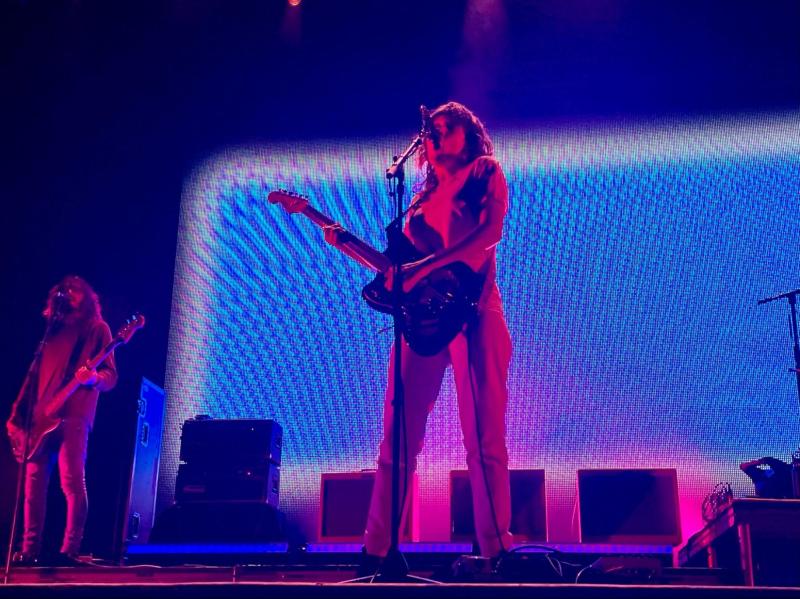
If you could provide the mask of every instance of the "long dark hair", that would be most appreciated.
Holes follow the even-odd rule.
[[[489,156],[493,154],[493,145],[484,125],[478,117],[464,105],[454,101],[450,101],[434,109],[430,114],[431,120],[443,115],[451,122],[452,126],[463,126],[465,133],[465,156],[467,164],[480,156]],[[425,169],[425,178],[422,187],[423,192],[432,191],[437,185],[438,181],[432,166],[428,159],[423,145],[418,154],[418,164],[420,168]]]
[[[83,300],[77,311],[78,320],[89,321],[98,320],[102,318],[100,301],[97,294],[86,280],[76,275],[67,275],[49,290],[45,308],[42,315],[49,321],[53,318],[57,311],[55,306],[57,294],[70,287],[79,288],[84,294]]]

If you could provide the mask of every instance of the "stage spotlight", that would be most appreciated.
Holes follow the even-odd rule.
[[[301,3],[302,0],[288,0],[288,4],[293,7],[298,7]]]

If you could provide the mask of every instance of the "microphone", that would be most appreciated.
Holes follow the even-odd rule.
[[[430,116],[430,111],[424,104],[419,107],[420,112],[422,126],[420,130],[424,133],[430,133],[432,129],[432,120]]]
[[[422,125],[421,132],[423,136],[429,138],[431,141],[435,150],[439,150],[439,135],[433,125],[432,119],[430,115],[430,110],[425,105],[421,105],[420,110]]]
[[[420,111],[422,123],[419,133],[401,155],[394,156],[392,164],[386,171],[386,178],[389,179],[403,178],[402,170],[403,165],[418,149],[422,144],[424,139],[428,137],[433,140],[435,149],[438,149],[438,139],[434,138],[435,133],[429,111],[426,106],[420,105]]]
[[[69,298],[66,289],[62,287],[60,287],[55,294],[52,301],[53,309],[53,313],[56,318],[63,316],[63,314],[69,306]]]

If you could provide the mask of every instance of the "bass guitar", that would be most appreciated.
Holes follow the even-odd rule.
[[[399,320],[403,335],[411,348],[417,353],[424,356],[434,355],[447,346],[452,340],[476,316],[478,302],[483,288],[484,278],[462,262],[454,262],[437,269],[416,284],[408,293],[404,293],[399,310]],[[393,266],[389,257],[345,230],[340,237],[341,242],[338,248],[344,253],[376,273],[376,277],[362,289],[362,297],[371,308],[387,314],[394,314],[392,293],[384,287],[384,273]],[[301,213],[323,229],[337,224],[330,217],[312,207],[306,197],[284,190],[279,190],[268,193],[268,200],[272,203],[281,205],[289,214]],[[393,249],[399,253],[402,263],[414,262],[424,257],[403,234],[400,240],[401,247]]]
[[[15,458],[21,463],[34,457],[41,447],[46,436],[57,429],[62,421],[59,413],[67,400],[82,384],[73,376],[69,381],[50,397],[38,399],[33,409],[30,432],[26,435],[25,429],[10,421],[7,424],[7,430]],[[83,365],[90,370],[95,370],[115,348],[130,341],[135,332],[144,326],[145,322],[144,316],[137,313],[132,316],[119,330],[109,343]]]

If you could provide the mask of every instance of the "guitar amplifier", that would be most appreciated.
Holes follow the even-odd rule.
[[[337,542],[354,543],[362,541],[366,524],[376,472],[372,470],[367,471],[328,473],[321,473],[320,516],[319,539],[322,542]],[[419,541],[418,477],[413,472],[409,489],[408,513],[405,518],[405,526],[400,533],[402,541]]]
[[[247,419],[219,420],[202,417],[185,420],[182,429],[180,451],[180,461],[210,467],[215,464],[225,465],[229,467],[244,465],[252,466],[269,463],[281,465],[282,427],[274,420]]]
[[[678,546],[682,540],[679,497],[676,468],[633,468],[629,469],[581,469],[577,470],[580,537],[582,543],[621,544],[658,544]]]
[[[543,542],[547,540],[545,469],[524,469],[522,470],[510,470],[511,514],[510,531],[516,540],[526,542]],[[469,475],[466,470],[451,470],[450,476],[451,541],[469,541],[475,537],[472,491]]]
[[[280,478],[280,467],[272,462],[251,467],[237,467],[209,468],[202,465],[186,464],[179,465],[176,483],[175,498],[177,503],[208,502],[243,502],[268,504],[278,509]]]

